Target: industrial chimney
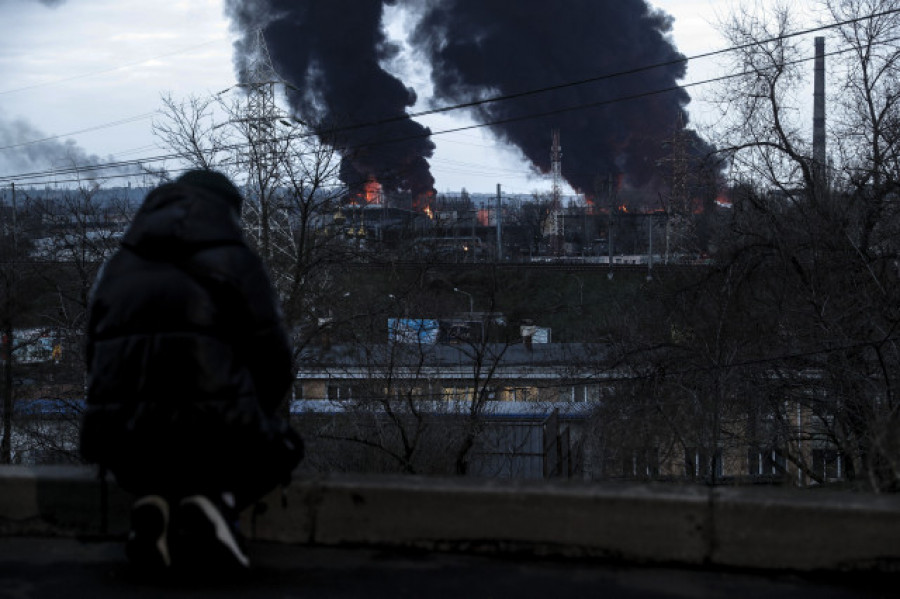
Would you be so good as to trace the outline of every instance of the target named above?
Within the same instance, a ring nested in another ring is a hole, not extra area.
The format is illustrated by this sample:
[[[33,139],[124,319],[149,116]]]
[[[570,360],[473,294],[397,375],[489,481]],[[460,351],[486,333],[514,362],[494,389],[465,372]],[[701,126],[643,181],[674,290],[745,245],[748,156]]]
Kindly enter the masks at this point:
[[[824,173],[826,165],[826,141],[825,118],[825,37],[815,37],[815,46],[814,83],[813,140],[813,158],[815,167],[820,175]]]

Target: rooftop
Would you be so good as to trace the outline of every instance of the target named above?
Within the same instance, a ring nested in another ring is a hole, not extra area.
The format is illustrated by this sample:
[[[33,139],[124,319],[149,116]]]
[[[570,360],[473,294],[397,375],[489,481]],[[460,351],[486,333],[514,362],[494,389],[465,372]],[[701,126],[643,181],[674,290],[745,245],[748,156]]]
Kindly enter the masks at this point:
[[[121,548],[131,498],[109,481],[102,485],[92,468],[0,466],[0,574],[5,592],[24,597],[91,596],[152,595],[188,596],[203,588],[222,596],[385,597],[500,597],[595,596],[602,589],[604,597],[879,597],[884,584],[895,585],[900,566],[900,497],[791,489],[511,482],[413,477],[346,476],[294,481],[283,495],[276,492],[265,500],[266,510],[243,516],[255,568],[246,576],[231,580],[139,579],[127,566]]]

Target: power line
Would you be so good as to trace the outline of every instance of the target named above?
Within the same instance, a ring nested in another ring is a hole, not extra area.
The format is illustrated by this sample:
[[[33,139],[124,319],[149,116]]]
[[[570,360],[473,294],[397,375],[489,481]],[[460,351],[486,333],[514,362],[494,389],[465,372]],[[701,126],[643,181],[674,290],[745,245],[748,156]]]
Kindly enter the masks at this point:
[[[529,90],[495,96],[488,98],[420,111],[352,125],[338,127],[329,130],[329,133],[341,132],[361,128],[376,126],[404,120],[408,118],[416,118],[479,106],[583,85],[681,64],[694,60],[704,59],[792,38],[820,32],[900,12],[900,8],[810,28],[765,39],[718,50],[706,52],[689,57],[683,57],[597,76]]]
[[[152,112],[142,114],[94,126],[64,134],[60,134],[4,146],[0,146],[0,151],[14,149],[56,140],[66,137],[81,134],[132,123],[152,117],[161,111],[157,110]]]
[[[623,101],[629,101],[700,85],[717,82],[745,75],[747,73],[737,73],[692,83],[682,86],[675,86],[587,104],[578,105],[482,123],[477,123],[434,132],[384,140],[373,141],[366,144],[343,148],[344,151],[351,151],[355,149],[408,141],[481,128],[489,127],[512,122],[541,118],[572,111],[597,107]],[[77,166],[11,175],[0,176],[0,183],[56,176],[116,168],[140,167],[147,163],[159,162],[172,159],[184,158],[182,154],[177,153],[102,164]],[[247,148],[249,144],[243,143],[222,150]],[[133,175],[124,173],[119,175],[110,175],[109,178],[119,178]],[[304,133],[301,137],[314,136],[315,132]],[[79,178],[54,182],[77,182]]]
[[[358,124],[327,129],[327,133],[332,134],[364,127],[370,127],[415,117],[471,107],[477,105],[507,100],[515,98],[635,73],[695,59],[704,58],[829,29],[886,15],[900,13],[899,8],[872,15],[825,25],[750,43],[705,53],[694,56],[605,75],[589,79],[476,101],[453,105],[416,113]],[[746,76],[754,71],[744,71],[680,85],[676,85],[589,103],[585,103],[533,113],[456,127],[433,132],[379,140],[342,148],[345,151],[402,142],[546,117],[573,111],[595,108],[621,102],[631,101]],[[13,175],[0,176],[0,183],[114,168],[140,167],[147,163],[157,162],[184,157],[179,154],[164,155],[98,165],[88,165]],[[302,134],[298,138],[314,136],[326,132],[311,130]],[[811,61],[815,57],[808,57],[786,63],[792,65]],[[221,149],[223,150],[247,148],[248,144],[244,143]],[[851,48],[829,52],[828,57],[851,51]],[[119,175],[110,175],[105,178],[120,178],[137,175],[124,173]],[[51,181],[56,183],[77,182],[80,178],[61,181]],[[889,43],[897,39],[892,39],[880,43]]]
[[[331,128],[327,133],[339,133],[356,129],[376,126],[485,105],[598,82],[666,67],[704,59],[774,42],[815,33],[900,12],[900,9],[892,9],[873,14],[810,28],[762,40],[698,54],[688,57],[683,57],[583,79],[466,102],[354,124]],[[115,126],[147,118],[160,111],[157,111],[64,134],[3,147],[0,150],[4,150]],[[189,48],[151,58],[129,65],[125,65],[94,73],[13,90],[0,91],[0,95],[93,75],[124,69],[160,58],[179,54],[220,41],[222,37]],[[692,85],[691,83],[679,86],[683,88]]]

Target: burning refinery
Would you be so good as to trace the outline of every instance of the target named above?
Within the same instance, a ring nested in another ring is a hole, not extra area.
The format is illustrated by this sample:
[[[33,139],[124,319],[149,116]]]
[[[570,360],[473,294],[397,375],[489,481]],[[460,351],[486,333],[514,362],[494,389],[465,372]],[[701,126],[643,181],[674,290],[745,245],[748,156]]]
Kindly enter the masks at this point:
[[[686,61],[670,41],[671,17],[642,0],[601,3],[591,0],[573,0],[562,6],[535,0],[521,0],[512,6],[506,0],[440,0],[424,3],[407,0],[341,0],[300,3],[283,0],[227,0],[228,13],[242,37],[235,43],[235,64],[240,76],[252,65],[255,36],[262,31],[275,71],[293,86],[287,93],[291,109],[308,123],[330,123],[338,132],[331,140],[343,155],[341,178],[350,189],[362,189],[373,177],[387,193],[408,191],[421,211],[425,209],[436,184],[429,165],[436,146],[432,131],[409,115],[413,106],[420,107],[419,94],[388,66],[404,43],[415,58],[430,67],[429,96],[424,102],[427,107],[444,110],[454,107],[492,132],[494,138],[518,148],[538,172],[551,173],[548,133],[557,128],[566,139],[567,153],[560,175],[573,189],[592,196],[598,175],[620,177],[632,188],[662,185],[658,164],[668,158],[667,138],[683,133],[690,152],[697,157],[709,149],[686,125],[689,96],[677,83],[685,75]],[[387,6],[410,13],[412,25],[400,41],[388,37],[383,23]],[[661,89],[674,90],[629,101],[615,100]],[[596,76],[632,70],[634,74],[613,78]]]
[[[285,92],[292,112],[310,124],[329,124],[327,141],[341,154],[340,179],[349,191],[337,221],[358,241],[362,231],[384,237],[388,226],[424,230],[451,226],[453,236],[473,237],[478,228],[494,229],[496,252],[507,243],[497,223],[513,228],[531,219],[542,241],[522,241],[520,251],[532,254],[548,243],[553,252],[595,253],[610,245],[610,216],[665,214],[667,230],[686,215],[715,208],[697,204],[697,186],[716,184],[716,167],[703,162],[712,149],[687,126],[688,93],[678,86],[687,63],[671,42],[671,17],[642,0],[601,3],[591,0],[572,0],[564,5],[528,0],[511,4],[504,0],[344,0],[298,3],[287,0],[226,0],[227,13],[241,36],[235,44],[235,67],[242,81],[253,68],[258,36],[263,36],[273,68],[290,85]],[[437,195],[430,163],[440,137],[414,117],[430,111],[459,112],[490,132],[495,139],[518,149],[534,170],[554,180],[550,198],[510,199],[499,208],[491,198],[479,205],[470,198]],[[428,97],[422,99],[391,61],[403,50],[429,68]],[[385,24],[387,10],[404,12],[408,17],[402,39],[389,36]],[[575,202],[560,197],[564,185],[578,193]],[[628,76],[601,78],[597,74],[624,73]],[[564,138],[567,152],[563,161],[559,138]],[[658,89],[671,90],[664,94],[647,94]],[[578,211],[578,226],[571,218]]]

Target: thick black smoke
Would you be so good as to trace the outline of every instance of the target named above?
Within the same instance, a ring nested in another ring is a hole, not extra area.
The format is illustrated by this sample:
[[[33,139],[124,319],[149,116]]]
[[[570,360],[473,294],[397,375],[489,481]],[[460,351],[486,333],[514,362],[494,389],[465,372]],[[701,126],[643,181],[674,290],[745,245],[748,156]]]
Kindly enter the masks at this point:
[[[386,0],[387,4],[399,3],[422,17],[409,37],[415,48],[431,62],[436,104],[452,104],[527,91],[668,62],[663,67],[472,108],[477,121],[489,124],[496,135],[518,146],[537,168],[546,172],[550,167],[551,130],[559,129],[564,150],[563,176],[575,188],[590,193],[597,177],[615,176],[636,187],[652,182],[667,151],[664,145],[687,120],[685,107],[691,99],[683,89],[657,94],[651,92],[676,87],[687,66],[669,38],[672,18],[641,0],[567,0],[559,3],[542,0]],[[301,116],[330,120],[338,124],[367,122],[404,115],[416,95],[379,65],[395,51],[382,32],[383,0],[308,0],[301,2],[270,0],[229,0],[229,15],[249,36],[262,23],[275,68],[303,91],[291,99]],[[433,185],[427,163],[434,146],[427,138],[428,131],[407,118],[390,125],[350,131],[345,142],[355,150],[345,162],[347,181],[372,175],[390,187],[424,191]],[[406,139],[392,144],[377,143],[386,139]],[[238,69],[243,58],[238,46]]]
[[[639,0],[547,2],[543,0],[443,0],[429,9],[413,34],[416,46],[426,49],[432,63],[435,94],[440,101],[453,103],[479,99],[490,89],[492,95],[507,95],[683,59],[669,39],[672,18]],[[688,121],[684,108],[690,98],[683,90],[622,101],[615,101],[677,86],[677,80],[685,75],[686,62],[676,62],[667,66],[507,101],[485,104],[476,109],[477,120],[488,123],[510,121],[490,127],[498,136],[518,146],[533,163],[546,173],[550,166],[551,129],[559,129],[564,153],[562,176],[575,188],[591,193],[596,176],[624,174],[627,182],[638,187],[652,179],[664,151],[660,141],[673,136],[678,123]],[[564,109],[606,102],[598,107],[568,111]],[[508,121],[519,117],[546,113],[546,117]]]
[[[237,44],[237,68],[244,70],[255,31],[262,27],[273,64],[278,74],[301,90],[289,97],[293,107],[301,117],[322,127],[334,127],[340,131],[337,144],[345,149],[341,178],[353,187],[374,175],[386,190],[408,189],[416,196],[431,191],[434,183],[427,161],[434,149],[429,130],[406,116],[406,109],[417,101],[415,92],[381,68],[380,61],[389,58],[398,49],[387,41],[382,28],[383,0],[279,0],[261,1],[229,0],[226,4],[228,15],[248,36]],[[387,119],[392,121],[376,126],[353,128],[357,124],[379,122]]]

